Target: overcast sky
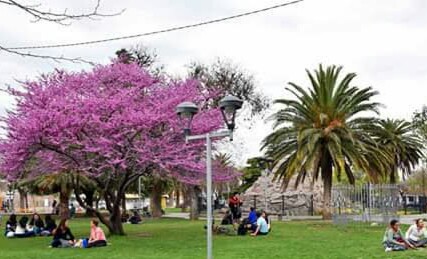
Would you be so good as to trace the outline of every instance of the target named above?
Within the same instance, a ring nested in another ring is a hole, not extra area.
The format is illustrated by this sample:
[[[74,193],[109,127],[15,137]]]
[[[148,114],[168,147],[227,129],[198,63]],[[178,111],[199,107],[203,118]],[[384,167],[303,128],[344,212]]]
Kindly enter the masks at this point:
[[[136,39],[88,46],[49,50],[39,53],[72,57],[80,57],[100,63],[107,63],[117,49],[138,44],[143,44],[156,50],[169,73],[184,75],[185,65],[192,61],[210,62],[218,57],[227,58],[240,65],[255,76],[259,90],[272,99],[285,96],[284,86],[290,81],[303,85],[308,85],[304,69],[314,69],[319,63],[343,65],[345,72],[356,72],[358,76],[356,81],[359,86],[372,86],[381,93],[376,100],[387,106],[381,111],[384,117],[410,119],[413,112],[427,103],[427,0],[306,0],[299,4],[248,17],[192,29]],[[69,26],[62,26],[45,22],[32,23],[29,16],[17,9],[0,4],[0,45],[7,46],[48,44],[91,40],[145,32],[232,15],[284,2],[276,0],[153,0],[103,0],[101,8],[102,12],[112,12],[127,9],[122,15],[97,21],[78,21]],[[42,73],[51,71],[57,67],[72,70],[90,69],[89,65],[62,63],[21,57],[0,52],[0,85],[3,89],[8,84],[16,87],[15,79],[31,79]],[[239,157],[240,163],[248,157],[258,154],[259,141],[272,130],[263,123],[249,130],[245,129],[239,134],[240,140],[247,143]],[[35,2],[53,10],[62,10],[66,8],[71,12],[88,11],[95,1],[83,0],[65,1],[41,0]],[[3,92],[0,96],[0,114],[4,114],[5,108],[11,108],[11,101]]]

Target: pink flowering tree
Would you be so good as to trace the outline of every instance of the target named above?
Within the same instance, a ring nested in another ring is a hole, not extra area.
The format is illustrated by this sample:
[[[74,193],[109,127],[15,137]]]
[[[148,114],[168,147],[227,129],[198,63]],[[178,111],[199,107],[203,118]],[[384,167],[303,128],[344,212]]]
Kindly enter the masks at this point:
[[[3,120],[8,136],[0,142],[1,171],[9,181],[13,181],[50,174],[68,173],[74,175],[76,193],[79,194],[79,175],[85,175],[94,180],[102,191],[109,214],[107,218],[77,196],[78,203],[97,215],[102,223],[107,226],[111,234],[124,234],[121,219],[120,205],[128,187],[140,176],[149,176],[155,173],[174,178],[184,183],[196,185],[202,183],[205,176],[204,141],[185,144],[179,119],[175,113],[175,108],[179,103],[189,100],[199,104],[202,110],[194,119],[193,126],[194,133],[201,133],[222,128],[221,112],[206,105],[214,96],[207,96],[200,92],[199,82],[194,80],[177,81],[152,76],[135,64],[114,63],[109,65],[99,66],[88,72],[70,73],[58,71],[42,76],[36,81],[23,82],[21,90],[8,89],[9,93],[15,97],[17,102],[15,110],[10,112]],[[228,181],[236,176],[235,171],[219,167],[214,174],[214,181]]]

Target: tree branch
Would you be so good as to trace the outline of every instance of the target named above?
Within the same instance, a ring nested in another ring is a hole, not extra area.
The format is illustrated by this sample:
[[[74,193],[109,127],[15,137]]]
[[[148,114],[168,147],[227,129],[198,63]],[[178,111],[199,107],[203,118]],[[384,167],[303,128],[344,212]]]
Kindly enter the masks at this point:
[[[95,18],[116,16],[122,14],[124,11],[124,9],[119,12],[115,13],[108,14],[100,13],[99,10],[101,0],[97,0],[96,4],[90,12],[77,14],[70,14],[66,12],[69,11],[65,8],[63,12],[59,12],[48,10],[44,10],[40,9],[41,4],[34,5],[30,5],[24,4],[14,0],[0,0],[0,4],[3,4],[18,8],[30,15],[31,15],[33,19],[32,22],[45,21],[57,23],[61,25],[70,25],[73,20],[90,19],[95,20]]]
[[[0,45],[0,51],[9,52],[7,53],[18,55],[22,57],[28,57],[46,59],[52,60],[59,63],[63,61],[74,63],[84,63],[92,65],[95,65],[95,63],[91,61],[86,60],[79,57],[77,58],[71,58],[60,56],[43,55],[37,54],[33,54],[29,52],[22,52],[4,47]]]

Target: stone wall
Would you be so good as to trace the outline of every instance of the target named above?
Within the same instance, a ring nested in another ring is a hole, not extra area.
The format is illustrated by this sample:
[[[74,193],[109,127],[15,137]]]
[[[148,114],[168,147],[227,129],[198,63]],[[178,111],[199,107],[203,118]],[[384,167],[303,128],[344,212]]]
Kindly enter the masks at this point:
[[[273,174],[268,174],[266,170],[258,179],[245,193],[241,194],[241,197],[244,202],[243,205],[243,210],[248,211],[250,207],[256,206],[257,210],[265,210],[269,213],[274,214],[281,214],[294,216],[303,215],[310,215],[312,212],[316,214],[321,211],[323,196],[323,185],[321,181],[317,181],[312,185],[312,177],[306,177],[305,182],[300,184],[295,190],[294,186],[296,177],[292,178],[286,190],[284,190],[280,181],[273,182]]]

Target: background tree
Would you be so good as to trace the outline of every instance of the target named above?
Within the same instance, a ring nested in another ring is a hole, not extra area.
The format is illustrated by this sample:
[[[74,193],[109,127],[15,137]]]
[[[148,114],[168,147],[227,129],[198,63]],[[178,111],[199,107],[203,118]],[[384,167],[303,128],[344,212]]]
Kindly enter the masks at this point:
[[[254,77],[246,71],[229,61],[225,61],[218,58],[216,61],[209,65],[196,62],[190,63],[188,74],[190,77],[198,79],[201,83],[199,86],[202,92],[209,93],[220,91],[223,95],[228,94],[236,96],[245,101],[250,107],[252,116],[260,113],[269,107],[269,100],[256,89]],[[220,97],[213,99],[212,105],[217,106],[220,99]]]
[[[351,183],[354,184],[353,170],[360,170],[367,174],[371,181],[375,182],[385,174],[387,164],[383,160],[386,156],[382,150],[362,128],[372,122],[372,118],[366,117],[365,112],[371,112],[378,113],[379,104],[370,100],[377,94],[371,87],[363,88],[356,87],[351,85],[356,74],[350,73],[340,78],[342,67],[331,66],[324,69],[322,65],[313,73],[307,70],[307,74],[311,84],[306,90],[297,84],[289,83],[290,87],[285,89],[295,98],[291,99],[279,99],[274,102],[283,106],[272,118],[274,122],[274,132],[270,134],[264,139],[262,147],[268,156],[274,159],[273,167],[277,177],[283,181],[285,188],[293,176],[297,176],[296,185],[304,181],[307,174],[313,174],[313,179],[317,179],[321,176],[323,183],[323,219],[331,219],[331,191],[334,171],[337,175],[346,175]],[[374,156],[376,160],[367,160],[368,156]]]
[[[389,152],[392,158],[389,168],[389,173],[388,177],[391,183],[396,183],[399,178],[399,171],[401,172],[403,178],[411,173],[414,168],[416,167],[423,157],[422,150],[422,145],[420,140],[413,132],[413,127],[411,123],[403,120],[389,119],[382,119],[371,125],[370,124],[371,134],[380,147],[388,152]]]
[[[405,185],[407,193],[427,195],[427,171],[425,168],[421,168],[413,172],[403,183]]]
[[[59,193],[59,215],[61,219],[68,219],[70,215],[69,210],[69,203],[70,197],[74,187],[73,184],[73,179],[74,175],[71,173],[56,173],[58,174],[53,174],[41,176],[33,179],[21,181],[19,186],[24,187],[28,189],[30,193],[41,195],[46,195]]]
[[[260,157],[255,157],[247,160],[247,162],[248,166],[244,167],[242,170],[242,184],[239,186],[237,191],[241,193],[245,192],[245,191],[255,183],[262,174],[262,171],[266,168],[262,168],[260,165],[262,158]]]
[[[142,68],[149,70],[151,74],[159,76],[165,73],[165,68],[163,64],[159,64],[159,57],[155,50],[152,50],[142,45],[137,45],[128,49],[124,48],[119,50],[115,53],[120,63],[121,62],[127,64],[135,63]]]

